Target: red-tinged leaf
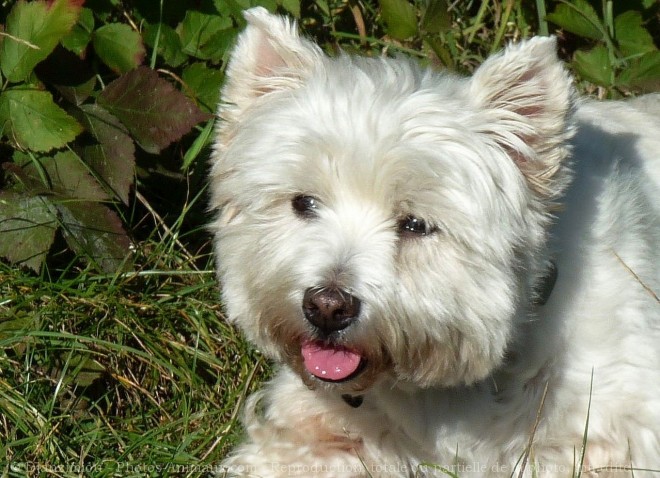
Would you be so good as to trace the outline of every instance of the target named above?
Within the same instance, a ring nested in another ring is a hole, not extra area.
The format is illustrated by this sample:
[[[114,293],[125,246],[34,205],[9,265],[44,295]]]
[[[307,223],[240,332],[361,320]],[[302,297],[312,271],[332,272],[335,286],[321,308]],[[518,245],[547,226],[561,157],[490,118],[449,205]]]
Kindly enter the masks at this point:
[[[52,0],[48,2],[40,1],[27,2],[19,0],[12,9],[7,18],[6,29],[7,36],[0,47],[0,66],[4,75],[12,82],[19,82],[25,80],[30,74],[35,66],[49,55],[62,38],[72,29],[79,16],[83,0]]]
[[[72,86],[58,85],[54,85],[55,87],[63,97],[67,101],[75,105],[80,105],[91,96],[96,86],[96,77],[93,77],[88,80],[78,85]]]
[[[102,179],[118,198],[127,205],[129,192],[134,180],[135,156],[135,146],[125,126],[115,117],[98,105],[82,105],[78,114],[74,113],[89,133],[96,139],[97,143],[83,147],[80,153],[86,164],[94,171],[96,176]]]
[[[45,173],[41,174],[44,169],[40,167],[36,169],[31,163],[34,161],[38,161],[34,155],[29,155],[20,151],[15,150],[12,156],[13,162],[6,162],[1,165],[6,174],[6,178],[11,180],[12,186],[12,190],[23,193],[27,193],[33,196],[50,196],[52,192]]]
[[[131,242],[123,228],[120,218],[111,210],[103,204],[84,201],[69,201],[56,204],[61,216],[62,232],[69,247],[78,254],[89,260],[104,273],[112,273],[129,270],[132,266],[131,255]]]
[[[96,30],[93,35],[93,41],[94,49],[103,62],[114,71],[118,73],[125,73],[139,66],[143,62],[146,52],[140,34],[136,32],[129,26],[125,24],[115,23],[105,25]]]
[[[111,82],[98,98],[98,103],[120,120],[145,151],[156,154],[191,130],[195,124],[210,119],[212,115],[203,113],[194,103],[167,81],[158,77],[156,72],[146,67],[140,67]]]
[[[10,263],[23,265],[37,272],[39,271],[53,242],[58,225],[57,211],[47,198],[16,193],[9,191],[1,191],[0,196],[0,246],[0,256],[6,258]]]
[[[33,185],[37,185],[45,179],[51,192],[61,197],[92,201],[100,201],[109,200],[110,196],[106,193],[98,182],[90,173],[87,167],[77,155],[71,151],[58,152],[54,157],[45,156],[37,159],[38,165],[31,161],[25,164],[23,170]]]

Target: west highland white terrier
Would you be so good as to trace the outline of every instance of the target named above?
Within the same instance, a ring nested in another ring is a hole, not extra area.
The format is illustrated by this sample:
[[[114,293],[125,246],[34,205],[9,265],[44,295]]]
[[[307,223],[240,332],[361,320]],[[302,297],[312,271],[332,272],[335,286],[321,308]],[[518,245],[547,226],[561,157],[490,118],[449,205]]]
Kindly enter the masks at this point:
[[[535,38],[511,46],[484,62],[469,79],[425,68],[402,58],[327,57],[318,46],[298,35],[295,23],[255,7],[244,14],[249,24],[239,38],[228,65],[211,175],[212,206],[219,211],[213,226],[218,267],[228,317],[265,354],[281,365],[275,378],[247,401],[244,423],[248,437],[223,462],[227,475],[272,477],[481,476],[660,476],[648,470],[660,469],[660,193],[660,96],[628,102],[598,102],[577,99],[568,73],[556,55],[554,38]]]

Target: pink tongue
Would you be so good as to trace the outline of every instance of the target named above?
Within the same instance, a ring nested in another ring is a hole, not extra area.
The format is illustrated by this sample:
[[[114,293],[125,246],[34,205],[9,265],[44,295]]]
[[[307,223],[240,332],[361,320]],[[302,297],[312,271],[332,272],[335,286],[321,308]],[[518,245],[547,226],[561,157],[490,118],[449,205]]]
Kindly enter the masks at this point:
[[[313,375],[321,379],[333,381],[339,381],[347,378],[356,371],[360,363],[361,359],[360,355],[344,347],[340,346],[325,345],[321,342],[307,341],[302,344],[302,354],[306,369]]]

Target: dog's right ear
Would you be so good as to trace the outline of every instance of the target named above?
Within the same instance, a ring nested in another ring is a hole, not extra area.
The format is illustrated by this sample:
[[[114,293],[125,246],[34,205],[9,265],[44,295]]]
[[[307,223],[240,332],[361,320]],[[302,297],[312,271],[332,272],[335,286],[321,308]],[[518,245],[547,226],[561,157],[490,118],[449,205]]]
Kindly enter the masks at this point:
[[[220,114],[224,120],[230,122],[240,119],[241,114],[257,99],[272,92],[298,87],[314,68],[315,64],[322,63],[323,53],[317,45],[299,36],[296,23],[284,17],[271,14],[263,7],[255,7],[244,12],[244,16],[248,23],[246,29],[240,34],[233,50],[227,67],[225,85],[222,92]]]

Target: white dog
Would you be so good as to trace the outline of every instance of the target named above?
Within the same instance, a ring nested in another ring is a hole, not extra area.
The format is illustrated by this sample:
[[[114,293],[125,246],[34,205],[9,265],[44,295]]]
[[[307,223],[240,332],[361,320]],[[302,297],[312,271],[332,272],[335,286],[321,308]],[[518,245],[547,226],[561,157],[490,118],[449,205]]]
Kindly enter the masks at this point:
[[[292,22],[256,7],[245,14],[248,21],[229,62],[211,178],[212,204],[219,212],[213,227],[218,264],[228,316],[262,352],[282,365],[275,379],[247,402],[245,422],[248,438],[222,463],[228,475],[273,477],[442,476],[660,476],[650,469],[660,470],[660,196],[660,99],[654,96],[632,102],[599,103],[577,99],[568,74],[556,55],[554,39],[538,38],[522,42],[487,60],[470,79],[425,69],[403,59],[326,56],[317,45],[299,36]]]

